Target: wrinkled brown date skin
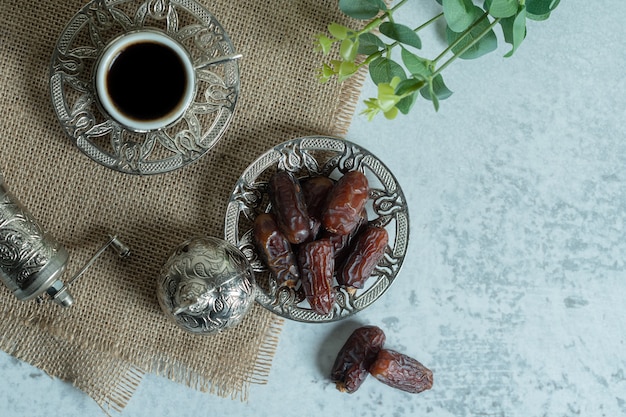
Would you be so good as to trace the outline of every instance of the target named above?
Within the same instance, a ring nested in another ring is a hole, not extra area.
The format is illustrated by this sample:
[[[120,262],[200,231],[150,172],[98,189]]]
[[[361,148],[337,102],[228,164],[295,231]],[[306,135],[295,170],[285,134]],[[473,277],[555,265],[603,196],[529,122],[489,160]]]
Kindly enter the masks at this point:
[[[291,288],[295,287],[299,280],[299,273],[296,258],[289,242],[279,229],[273,215],[268,213],[262,213],[256,217],[253,228],[255,241],[257,248],[266,264],[275,277],[278,286],[286,286]]]
[[[386,230],[380,227],[368,226],[365,230],[360,233],[358,237],[354,248],[343,264],[340,272],[337,277],[338,283],[345,286],[348,293],[354,293],[357,289],[361,289],[374,270],[376,266],[384,254],[388,243],[388,234]]]
[[[291,173],[286,171],[278,171],[270,178],[269,185],[269,194],[276,220],[278,226],[290,243],[299,244],[308,240],[311,234],[311,229],[314,223],[309,216],[305,203],[300,183],[296,177]]]
[[[356,228],[352,230],[349,234],[343,235],[339,235],[326,232],[324,236],[329,238],[332,243],[333,243],[335,255],[335,262],[337,266],[342,265],[353,247],[357,236],[364,230],[368,223],[367,213],[365,209],[363,209],[361,215],[359,222]]]
[[[366,378],[368,374],[368,369],[374,362],[379,352],[383,347],[386,337],[382,329],[376,326],[364,326],[355,330],[347,340],[339,352],[331,371],[331,380],[336,383],[337,389],[343,392],[352,393],[358,389]]]
[[[321,176],[312,177],[302,182],[302,190],[304,195],[305,203],[307,207],[308,213],[311,217],[321,220],[322,218],[323,212],[326,206],[326,202],[335,183],[330,178]]]
[[[361,213],[367,201],[369,194],[369,185],[366,177],[361,171],[352,171],[347,173],[339,179],[331,191],[325,211],[322,219],[322,223],[325,229],[331,233],[343,235],[350,233],[358,225]]]
[[[335,299],[335,290],[333,286],[334,262],[334,255],[332,243],[327,239],[321,239],[306,244],[299,249],[298,256],[302,285],[307,299],[313,311],[321,315],[325,315],[331,312]]]
[[[377,358],[369,368],[369,372],[378,380],[392,387],[411,393],[418,393],[430,389],[433,384],[433,373],[418,361],[404,354],[388,349],[381,349],[378,353]]]

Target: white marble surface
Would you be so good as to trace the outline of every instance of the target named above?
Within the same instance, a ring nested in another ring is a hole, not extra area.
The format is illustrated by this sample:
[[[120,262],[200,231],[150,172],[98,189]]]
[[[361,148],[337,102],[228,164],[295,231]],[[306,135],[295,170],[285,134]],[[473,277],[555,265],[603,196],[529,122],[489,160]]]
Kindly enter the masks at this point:
[[[481,60],[456,63],[446,71],[448,85],[455,93],[435,114],[426,102],[420,102],[411,116],[388,122],[380,118],[371,124],[357,116],[347,137],[378,155],[396,174],[408,199],[411,217],[410,253],[397,281],[377,303],[348,322],[318,325],[286,322],[267,385],[252,385],[248,403],[203,394],[153,375],[147,376],[123,414],[128,417],[210,415],[224,416],[327,415],[468,417],[473,416],[626,416],[626,266],[626,139],[625,30],[626,1],[563,1],[548,23],[531,23],[528,37],[514,58],[502,59],[509,46]],[[352,328],[361,323],[377,324],[387,332],[387,346],[414,356],[434,370],[434,389],[417,396],[395,391],[370,378],[355,395],[340,394],[326,378],[334,356]],[[0,352],[0,416],[95,416],[103,413],[91,399],[65,382],[51,379],[37,369]],[[408,5],[406,19],[418,21],[418,2]],[[374,94],[368,84],[363,96]]]

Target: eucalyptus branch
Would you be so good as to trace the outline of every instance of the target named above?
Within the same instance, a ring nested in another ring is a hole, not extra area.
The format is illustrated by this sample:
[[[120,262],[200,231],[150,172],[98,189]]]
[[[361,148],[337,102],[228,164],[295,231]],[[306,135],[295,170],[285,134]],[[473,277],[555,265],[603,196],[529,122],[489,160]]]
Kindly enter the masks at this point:
[[[443,50],[437,57],[432,60],[433,63],[437,63],[441,59],[460,44],[470,32],[489,16],[487,12],[485,12],[468,27],[456,40],[448,45],[448,47]],[[479,37],[477,40],[481,39]]]
[[[371,119],[380,112],[391,119],[399,113],[408,114],[419,96],[431,101],[437,111],[439,107],[439,101],[447,98],[452,94],[443,81],[442,72],[457,59],[474,59],[491,52],[497,48],[497,40],[494,30],[497,25],[501,27],[505,42],[511,44],[511,49],[504,57],[511,56],[527,35],[526,19],[546,20],[561,0],[436,0],[442,7],[442,11],[415,28],[396,22],[394,16],[409,0],[401,0],[390,9],[382,0],[339,0],[339,7],[346,15],[367,22],[361,29],[352,29],[334,22],[328,26],[329,34],[317,34],[316,50],[328,56],[335,45],[339,45],[339,58],[323,64],[319,71],[319,81],[326,82],[335,77],[341,82],[356,73],[360,68],[367,66],[372,80],[378,87],[378,97],[365,100],[366,108],[363,112]],[[432,60],[416,53],[422,48],[422,42],[418,34],[442,17],[446,20],[446,37],[449,44]],[[397,62],[392,56],[392,50],[400,46],[401,60]],[[437,67],[438,63],[451,53],[454,55]]]
[[[434,71],[433,76],[434,77],[438,75],[453,62],[460,56],[476,45],[482,38],[482,37],[486,35],[500,22],[501,18],[496,18],[493,22],[474,39],[469,43],[463,47],[454,55],[445,62],[438,68]],[[439,60],[442,55],[440,55],[432,62],[435,63]],[[459,38],[455,44],[456,47],[459,43],[463,38]],[[486,18],[487,14],[482,17]]]

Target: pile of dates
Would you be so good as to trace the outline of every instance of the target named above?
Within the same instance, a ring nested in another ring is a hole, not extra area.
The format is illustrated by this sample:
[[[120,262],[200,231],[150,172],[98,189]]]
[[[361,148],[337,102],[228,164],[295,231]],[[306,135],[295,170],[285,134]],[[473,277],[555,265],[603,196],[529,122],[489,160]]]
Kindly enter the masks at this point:
[[[355,392],[362,384],[366,378],[370,374],[380,381],[392,387],[411,393],[418,393],[430,389],[433,383],[433,373],[418,361],[402,353],[384,347],[386,337],[382,329],[376,326],[364,326],[355,330],[349,337],[339,352],[331,371],[331,380],[335,383],[338,390],[349,393]]]
[[[292,172],[278,170],[268,181],[271,210],[256,217],[253,228],[255,244],[261,257],[275,278],[277,285],[293,288],[301,287],[312,310],[321,315],[330,314],[335,301],[336,289],[334,280],[351,295],[362,288],[383,256],[388,243],[388,234],[384,228],[369,225],[365,208],[369,195],[369,185],[366,176],[360,171],[349,171],[336,181],[323,176],[311,177],[300,181]]]

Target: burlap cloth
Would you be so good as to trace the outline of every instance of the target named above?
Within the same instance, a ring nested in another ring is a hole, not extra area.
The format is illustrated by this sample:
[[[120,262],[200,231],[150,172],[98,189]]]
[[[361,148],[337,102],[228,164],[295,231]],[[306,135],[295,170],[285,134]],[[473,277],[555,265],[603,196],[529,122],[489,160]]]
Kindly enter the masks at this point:
[[[159,308],[155,294],[155,278],[170,253],[182,241],[202,233],[222,237],[226,203],[239,174],[261,153],[284,140],[311,134],[343,135],[348,127],[364,74],[343,84],[320,85],[315,76],[321,57],[312,51],[312,38],[332,21],[346,22],[335,1],[305,0],[240,1],[224,0],[203,1],[220,21],[241,54],[241,93],[233,123],[218,145],[193,164],[168,174],[144,177],[118,173],[93,162],[73,145],[60,128],[51,106],[48,87],[49,64],[54,45],[65,24],[86,2],[74,0],[64,2],[4,0],[0,3],[0,165],[9,189],[70,254],[67,273],[76,272],[105,241],[108,234],[117,234],[133,251],[132,257],[120,261],[113,251],[106,253],[71,289],[77,303],[67,310],[55,305],[19,302],[4,286],[0,286],[0,347],[9,354],[33,364],[53,376],[72,382],[107,410],[122,410],[146,372],[155,373],[198,389],[245,400],[250,384],[266,382],[283,322],[256,304],[240,326],[220,335],[205,337],[189,335],[169,322]]]

